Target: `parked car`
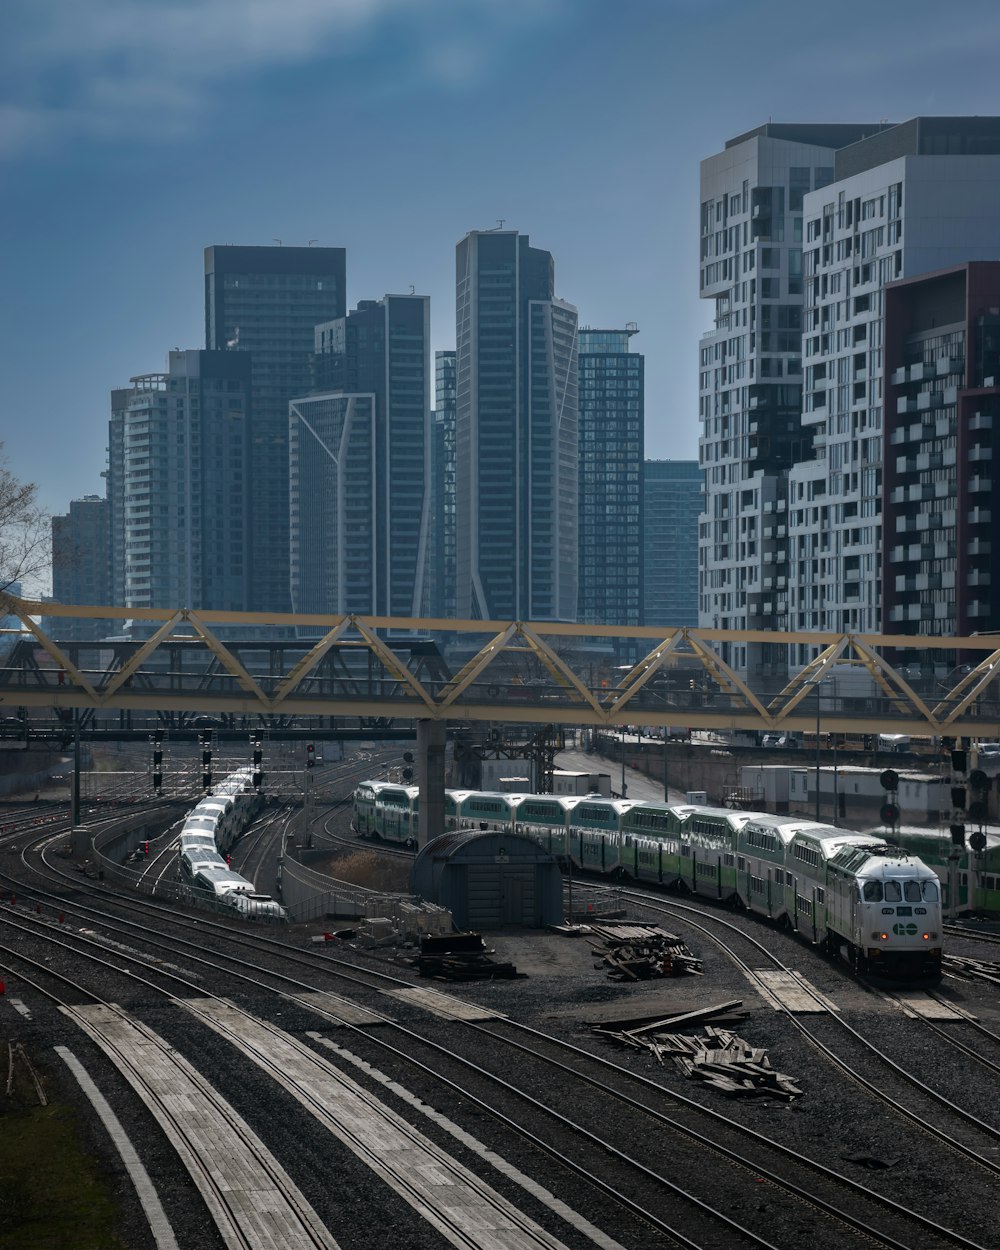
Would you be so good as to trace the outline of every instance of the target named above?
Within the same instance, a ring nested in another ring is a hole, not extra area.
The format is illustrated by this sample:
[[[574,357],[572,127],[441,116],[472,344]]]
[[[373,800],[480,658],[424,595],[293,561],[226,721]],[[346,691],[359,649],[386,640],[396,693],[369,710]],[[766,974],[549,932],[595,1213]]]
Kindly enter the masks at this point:
[[[980,742],[977,747],[978,755],[979,762],[1000,760],[1000,742]]]
[[[791,749],[800,748],[800,742],[791,735],[783,734],[770,733],[764,735],[762,742],[762,746],[766,748],[772,748]]]

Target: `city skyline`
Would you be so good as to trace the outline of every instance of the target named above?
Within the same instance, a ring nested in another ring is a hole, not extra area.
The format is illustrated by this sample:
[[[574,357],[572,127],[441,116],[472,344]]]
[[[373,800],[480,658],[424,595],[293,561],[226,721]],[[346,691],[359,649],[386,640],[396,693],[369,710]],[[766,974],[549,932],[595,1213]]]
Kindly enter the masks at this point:
[[[733,135],[767,120],[903,119],[922,113],[989,114],[987,62],[1000,20],[984,3],[963,4],[971,20],[940,34],[928,3],[910,5],[905,38],[893,16],[864,9],[865,46],[848,36],[854,3],[845,5],[840,35],[784,0],[753,8],[631,0],[608,23],[606,10],[587,0],[464,4],[434,0],[417,7],[385,0],[241,7],[241,22],[229,0],[209,0],[201,6],[160,3],[137,24],[122,0],[100,0],[82,16],[71,4],[12,4],[2,59],[7,90],[0,104],[5,286],[2,436],[12,472],[39,485],[41,500],[53,513],[102,488],[108,392],[138,373],[163,371],[168,350],[202,347],[201,253],[214,244],[308,244],[310,240],[349,251],[347,301],[410,288],[431,295],[432,351],[454,347],[453,254],[465,232],[504,223],[534,237],[557,258],[560,296],[578,306],[581,325],[638,325],[647,366],[646,455],[693,459],[697,446],[697,345],[709,319],[697,296],[698,161]],[[704,92],[722,28],[742,63]],[[780,60],[781,74],[748,72],[769,60]],[[824,74],[816,81],[815,54],[822,48]]]

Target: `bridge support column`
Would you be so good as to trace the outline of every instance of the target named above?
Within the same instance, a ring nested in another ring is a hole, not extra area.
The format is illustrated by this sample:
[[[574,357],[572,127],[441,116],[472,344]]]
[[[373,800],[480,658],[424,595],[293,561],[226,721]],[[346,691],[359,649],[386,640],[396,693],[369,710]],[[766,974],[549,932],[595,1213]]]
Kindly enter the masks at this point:
[[[420,824],[419,833],[419,848],[444,832],[445,751],[447,726],[445,721],[421,719],[417,723],[417,763],[419,783]]]
[[[80,828],[80,790],[81,758],[79,720],[79,710],[74,708],[73,770],[71,786],[71,856],[79,862],[87,858],[90,848],[89,832]]]

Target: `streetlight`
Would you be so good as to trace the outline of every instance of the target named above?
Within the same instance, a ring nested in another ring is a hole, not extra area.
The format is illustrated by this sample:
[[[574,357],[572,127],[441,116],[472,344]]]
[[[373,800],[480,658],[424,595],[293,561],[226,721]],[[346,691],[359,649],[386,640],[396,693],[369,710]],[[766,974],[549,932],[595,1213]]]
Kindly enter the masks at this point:
[[[622,732],[621,770],[621,798],[625,800],[626,794],[626,786],[625,775],[626,765],[625,761],[626,739],[626,726],[622,725]]]

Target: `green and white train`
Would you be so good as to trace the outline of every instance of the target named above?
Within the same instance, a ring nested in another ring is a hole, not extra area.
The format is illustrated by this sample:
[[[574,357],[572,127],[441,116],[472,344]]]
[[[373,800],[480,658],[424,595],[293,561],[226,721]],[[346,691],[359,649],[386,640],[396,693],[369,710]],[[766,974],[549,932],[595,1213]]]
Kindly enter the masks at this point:
[[[445,794],[445,829],[489,829],[531,838],[577,871],[677,889],[728,902],[791,927],[810,941],[845,959],[855,970],[904,977],[939,978],[942,949],[941,891],[938,877],[917,857],[878,837],[792,817],[683,804],[677,805],[604,798],[448,790]],[[354,795],[354,828],[359,835],[416,847],[419,840],[419,789],[371,781],[359,784]]]

